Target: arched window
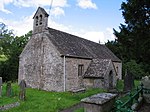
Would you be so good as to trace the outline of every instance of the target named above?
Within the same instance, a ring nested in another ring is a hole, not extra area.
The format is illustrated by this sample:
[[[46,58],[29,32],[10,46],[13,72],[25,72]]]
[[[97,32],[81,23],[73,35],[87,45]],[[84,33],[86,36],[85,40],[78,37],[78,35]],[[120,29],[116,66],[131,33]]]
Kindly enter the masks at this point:
[[[42,25],[42,15],[40,15],[40,17],[39,24]]]
[[[38,16],[36,16],[36,20],[35,23],[37,27],[38,25]]]

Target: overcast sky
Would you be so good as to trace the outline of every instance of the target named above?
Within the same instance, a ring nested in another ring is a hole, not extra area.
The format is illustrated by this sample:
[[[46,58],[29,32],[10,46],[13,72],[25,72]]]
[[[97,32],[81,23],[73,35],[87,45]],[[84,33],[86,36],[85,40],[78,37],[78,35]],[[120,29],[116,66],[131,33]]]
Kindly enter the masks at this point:
[[[124,0],[53,0],[52,8],[49,12],[51,1],[52,0],[0,0],[0,22],[1,22],[5,23],[8,27],[9,29],[13,29],[15,34],[19,36],[22,35],[26,34],[28,31],[32,30],[33,24],[33,16],[39,6],[44,8],[49,14],[50,11],[49,22],[48,26],[52,28],[67,32],[87,39],[95,42],[99,42],[104,43],[108,41],[106,40],[114,40],[115,36],[113,34],[113,28],[117,29],[117,31],[120,24],[120,23],[124,23],[120,8],[121,6],[122,1],[126,1]]]

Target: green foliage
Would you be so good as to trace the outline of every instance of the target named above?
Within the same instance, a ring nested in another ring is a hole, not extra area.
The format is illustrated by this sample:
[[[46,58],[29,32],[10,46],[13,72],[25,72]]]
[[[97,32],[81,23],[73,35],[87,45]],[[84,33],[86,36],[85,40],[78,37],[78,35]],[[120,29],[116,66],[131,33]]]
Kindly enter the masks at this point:
[[[0,55],[0,63],[2,61],[6,61],[7,59],[5,55]]]
[[[124,85],[124,81],[122,80],[117,80],[117,84],[116,87],[118,91],[123,91]]]
[[[141,81],[139,80],[134,80],[135,88],[137,88],[141,83]]]
[[[150,28],[150,4],[149,6],[150,1],[148,0],[127,0],[126,2],[122,2],[121,6],[122,14],[125,20],[125,24],[120,24],[119,28],[120,30],[121,31],[116,31],[114,28],[114,33],[117,38],[116,39],[114,42],[109,42],[106,44],[125,64],[129,62],[131,61],[129,60],[136,60],[136,63],[140,65],[142,67],[140,67],[137,65],[140,70],[139,69],[140,73],[142,71],[141,68],[144,69],[144,72],[149,72],[150,74],[150,59],[149,61],[150,53],[150,32],[149,34]],[[135,67],[134,69],[136,69]]]
[[[143,75],[144,77],[145,74],[143,68],[142,70],[142,65],[138,64],[137,64],[135,60],[130,60],[132,61],[126,62],[123,66],[125,67],[123,67],[125,72],[126,68],[129,72],[130,70],[130,73],[132,73],[136,79],[141,79]]]
[[[26,95],[26,100],[24,101],[20,101],[21,105],[18,107],[11,109],[5,112],[57,112],[64,109],[69,107],[75,104],[80,102],[81,99],[92,95],[98,93],[105,91],[101,89],[90,89],[86,91],[83,93],[79,93],[61,92],[51,92],[43,91],[35,89],[27,88]],[[12,96],[12,99],[7,98],[3,96],[0,100],[0,105],[11,103],[15,101],[17,101],[18,98],[15,97],[16,99],[12,101],[10,101],[14,98]],[[15,90],[18,91],[19,89],[17,85],[15,83]],[[6,85],[2,88],[5,90]],[[7,100],[7,103],[3,102]],[[77,112],[80,112],[80,110],[77,110]]]
[[[6,31],[2,33],[0,34],[4,37],[0,39],[0,55],[1,55],[5,56],[7,60],[3,61],[0,61],[0,76],[3,77],[4,82],[5,81],[11,80],[13,81],[17,79],[18,70],[19,62],[19,56],[23,49],[27,43],[31,35],[31,31],[25,35],[20,37],[12,35],[13,34],[8,33],[9,31],[8,29],[2,28],[4,29],[0,29],[1,30],[5,29],[6,30],[8,31],[6,33]]]
[[[124,87],[124,80],[118,80],[117,82],[116,89],[119,91],[123,91]],[[141,82],[142,81],[136,80],[134,80],[135,88],[139,86]]]
[[[9,35],[13,35],[13,30],[8,30],[7,26],[3,23],[1,21],[0,23],[0,38],[3,38],[3,35],[8,34]]]
[[[116,56],[123,60],[123,59],[125,56],[124,52],[123,54],[123,49],[121,45],[119,44],[117,40],[113,41],[108,41],[106,44],[106,45],[110,50],[111,48],[111,50],[115,55],[116,53]]]
[[[135,87],[130,91],[131,94],[128,93],[128,94],[125,95],[125,96],[119,97],[118,99],[115,100],[120,100],[122,102],[122,104],[128,101],[129,99],[131,99],[131,96],[130,95],[132,95],[132,96],[135,95],[137,93],[137,87],[139,87],[141,82],[139,80],[136,80],[134,82],[135,83]],[[118,85],[117,87],[119,87],[118,89],[119,91],[123,91],[123,86],[124,86],[123,80],[121,80],[117,83]],[[134,97],[133,102],[136,102],[135,97]],[[118,105],[116,105],[117,107]],[[121,85],[121,86],[120,85]],[[120,87],[119,86],[120,86]]]

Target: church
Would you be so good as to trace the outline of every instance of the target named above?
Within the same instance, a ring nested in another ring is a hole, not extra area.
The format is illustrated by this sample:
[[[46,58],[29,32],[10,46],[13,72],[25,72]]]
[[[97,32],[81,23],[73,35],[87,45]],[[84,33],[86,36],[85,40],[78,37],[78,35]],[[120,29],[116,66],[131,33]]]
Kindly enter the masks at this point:
[[[48,14],[43,8],[39,7],[36,12],[33,18],[34,18],[32,35],[30,39],[20,55],[19,60],[19,64],[18,83],[22,80],[26,80],[27,87],[36,88],[43,90],[50,91],[68,91],[79,90],[85,88],[101,88],[110,89],[115,88],[117,80],[122,78],[122,61],[110,50],[104,45],[99,44],[82,38],[77,36],[48,27]]]

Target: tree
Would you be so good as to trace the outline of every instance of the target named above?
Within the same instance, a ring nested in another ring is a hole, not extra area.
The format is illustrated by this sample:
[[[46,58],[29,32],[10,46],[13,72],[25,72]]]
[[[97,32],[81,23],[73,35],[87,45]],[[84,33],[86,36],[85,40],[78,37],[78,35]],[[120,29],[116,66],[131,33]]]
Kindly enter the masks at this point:
[[[0,38],[3,38],[5,34],[13,35],[13,30],[8,30],[7,26],[3,23],[1,21],[0,23]]]
[[[117,40],[115,38],[115,41],[111,41],[107,40],[109,41],[105,44],[109,49],[111,49],[112,52],[118,57],[123,60],[125,56],[125,53],[123,51],[123,47],[119,44]]]
[[[136,79],[141,79],[142,77],[142,76],[146,75],[144,72],[143,68],[142,70],[142,65],[141,64],[137,64],[135,60],[130,60],[130,61],[125,63],[124,65],[123,63],[123,67],[124,71],[129,70],[127,71],[131,72]]]
[[[6,61],[2,61],[0,64],[1,64],[0,69],[0,74],[3,78],[3,79],[8,81],[9,80],[16,80],[18,75],[19,58],[19,56],[23,49],[27,43],[29,38],[30,38],[31,34],[31,31],[25,35],[24,36],[20,36],[20,37],[12,35],[12,34],[11,32],[10,34],[8,29],[4,28],[2,29],[6,29],[9,32],[4,32],[0,35],[4,38],[1,38],[0,41],[0,55],[4,55],[7,59]]]
[[[125,25],[121,24],[119,28],[120,30],[121,31],[116,31],[114,28],[114,33],[117,38],[117,44],[121,46],[123,50],[119,52],[121,52],[121,56],[125,56],[123,58],[121,57],[125,62],[132,60],[136,60],[137,63],[143,63],[145,71],[148,71],[150,74],[150,59],[149,61],[150,53],[150,14],[150,0],[127,0],[126,2],[122,2],[121,6],[122,14],[125,20]],[[127,55],[124,55],[125,54]]]

